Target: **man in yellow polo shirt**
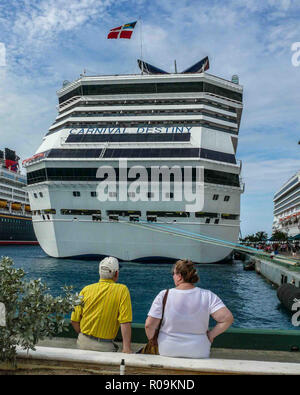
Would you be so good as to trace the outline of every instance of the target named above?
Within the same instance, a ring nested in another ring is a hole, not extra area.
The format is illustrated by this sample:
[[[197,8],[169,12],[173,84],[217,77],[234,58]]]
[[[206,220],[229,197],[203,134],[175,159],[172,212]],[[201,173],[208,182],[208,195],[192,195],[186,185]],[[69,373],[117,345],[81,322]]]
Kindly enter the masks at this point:
[[[76,306],[71,316],[71,320],[73,327],[78,334],[77,345],[80,349],[85,349],[97,351],[118,351],[118,347],[114,342],[120,325],[123,342],[123,347],[122,351],[125,353],[131,353],[131,333],[132,311],[130,295],[127,285],[117,284],[119,273],[119,267],[118,260],[113,257],[107,257],[100,262],[99,266],[100,282],[89,285],[83,288],[80,294],[83,298],[83,306]]]

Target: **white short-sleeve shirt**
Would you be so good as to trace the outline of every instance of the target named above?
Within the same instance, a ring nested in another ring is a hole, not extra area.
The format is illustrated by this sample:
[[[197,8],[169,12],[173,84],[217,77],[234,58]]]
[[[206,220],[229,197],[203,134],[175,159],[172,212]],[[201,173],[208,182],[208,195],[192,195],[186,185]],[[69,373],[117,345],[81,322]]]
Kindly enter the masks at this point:
[[[210,349],[210,343],[206,335],[208,328],[210,315],[225,306],[221,299],[215,294],[209,290],[196,287],[188,290],[181,290],[173,288],[169,290],[165,311],[158,339],[159,349],[160,355],[181,357],[200,358],[209,357]],[[164,295],[167,290],[162,290],[156,297],[153,302],[148,315],[155,318],[162,318],[162,304]]]

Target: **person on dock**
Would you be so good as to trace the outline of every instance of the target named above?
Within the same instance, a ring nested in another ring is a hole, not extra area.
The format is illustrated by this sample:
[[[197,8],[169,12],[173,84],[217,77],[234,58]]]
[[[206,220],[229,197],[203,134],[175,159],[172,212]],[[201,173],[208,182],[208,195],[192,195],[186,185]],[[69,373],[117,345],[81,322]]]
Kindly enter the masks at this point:
[[[158,347],[160,355],[172,357],[201,358],[209,358],[211,345],[215,338],[229,328],[233,322],[233,315],[218,296],[209,290],[199,288],[193,285],[199,281],[197,272],[192,262],[187,260],[178,260],[173,267],[173,277],[175,288],[170,289],[168,295],[165,306],[164,317],[160,329],[158,337]],[[156,297],[153,302],[147,317],[145,325],[146,334],[149,340],[153,337],[156,329],[159,325],[162,315],[162,303],[166,290],[162,290]],[[210,331],[208,328],[210,315],[217,323]]]
[[[118,351],[118,346],[114,341],[120,326],[122,336],[124,353],[131,353],[131,333],[132,311],[131,300],[129,291],[126,285],[117,283],[119,276],[119,264],[117,259],[113,257],[106,257],[100,262],[99,266],[100,282],[85,286],[80,293],[83,298],[83,306],[76,306],[71,316],[71,322],[73,327],[78,334],[77,344],[78,348],[97,351],[104,351],[111,352]]]

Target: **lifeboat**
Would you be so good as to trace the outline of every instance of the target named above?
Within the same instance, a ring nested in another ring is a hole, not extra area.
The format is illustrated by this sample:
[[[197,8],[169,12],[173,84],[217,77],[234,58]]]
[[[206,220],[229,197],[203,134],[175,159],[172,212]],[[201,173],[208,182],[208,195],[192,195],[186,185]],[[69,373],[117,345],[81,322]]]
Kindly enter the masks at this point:
[[[19,203],[12,203],[11,207],[13,210],[20,211],[21,209],[21,204]]]
[[[30,212],[31,210],[30,205],[25,205],[25,210],[26,212]]]
[[[7,208],[7,201],[4,200],[0,200],[0,208]]]

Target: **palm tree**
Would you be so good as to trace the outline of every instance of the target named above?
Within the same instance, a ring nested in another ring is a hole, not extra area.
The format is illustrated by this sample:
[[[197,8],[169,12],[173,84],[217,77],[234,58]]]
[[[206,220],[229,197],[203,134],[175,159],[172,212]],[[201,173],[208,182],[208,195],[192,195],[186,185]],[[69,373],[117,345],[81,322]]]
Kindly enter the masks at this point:
[[[258,242],[259,241],[266,241],[268,238],[268,234],[266,232],[262,231],[257,231],[259,232],[256,232],[255,236]]]

